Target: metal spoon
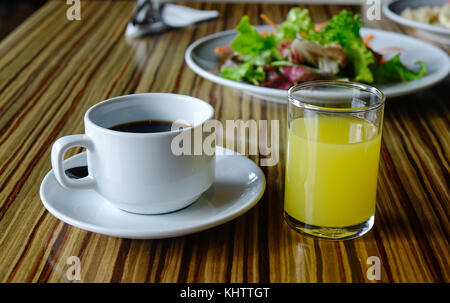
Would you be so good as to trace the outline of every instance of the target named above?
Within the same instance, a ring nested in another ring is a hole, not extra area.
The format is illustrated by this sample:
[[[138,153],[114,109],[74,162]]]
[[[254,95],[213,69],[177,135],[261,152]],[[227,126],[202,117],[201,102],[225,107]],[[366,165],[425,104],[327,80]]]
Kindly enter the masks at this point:
[[[218,17],[218,11],[214,10],[198,10],[185,6],[170,4],[166,4],[160,5],[159,1],[145,0],[138,0],[136,9],[133,18],[129,23],[126,30],[126,36],[133,37],[139,37],[148,34],[153,34],[160,33],[170,28],[176,28],[185,27],[198,22],[207,20]]]
[[[128,24],[126,31],[126,36],[137,37],[142,36],[148,34],[154,34],[159,33],[164,31],[169,27],[161,20],[160,7],[159,2],[155,2],[150,0],[137,0],[137,6],[131,21]]]

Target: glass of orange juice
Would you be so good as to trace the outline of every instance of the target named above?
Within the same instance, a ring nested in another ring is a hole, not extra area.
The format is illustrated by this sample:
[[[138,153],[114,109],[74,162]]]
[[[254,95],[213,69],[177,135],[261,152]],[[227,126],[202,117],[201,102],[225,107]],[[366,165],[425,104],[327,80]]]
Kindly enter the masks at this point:
[[[311,81],[292,87],[288,92],[288,114],[284,214],[286,222],[294,229],[305,234],[323,239],[336,240],[351,239],[362,235],[371,229],[374,223],[375,205],[384,105],[385,98],[382,92],[373,87],[358,83],[339,81]]]

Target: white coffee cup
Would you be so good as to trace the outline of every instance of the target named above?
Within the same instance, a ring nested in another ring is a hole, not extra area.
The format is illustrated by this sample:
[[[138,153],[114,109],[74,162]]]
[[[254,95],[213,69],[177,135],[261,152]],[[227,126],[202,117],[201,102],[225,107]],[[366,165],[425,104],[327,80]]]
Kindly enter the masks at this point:
[[[192,203],[213,184],[214,177],[215,159],[214,154],[188,155],[175,155],[171,149],[171,141],[182,132],[195,132],[195,128],[202,128],[204,123],[214,117],[214,109],[207,103],[194,97],[165,93],[144,93],[117,97],[100,102],[89,109],[84,116],[85,134],[67,136],[60,138],[53,144],[51,156],[53,171],[56,178],[63,187],[73,189],[93,189],[118,208],[129,212],[145,214],[159,214],[178,210]],[[154,133],[133,133],[117,131],[108,128],[116,125],[141,120],[186,121],[192,127],[179,130]],[[79,146],[87,149],[88,176],[81,179],[72,179],[66,176],[63,164],[63,157],[68,148]]]

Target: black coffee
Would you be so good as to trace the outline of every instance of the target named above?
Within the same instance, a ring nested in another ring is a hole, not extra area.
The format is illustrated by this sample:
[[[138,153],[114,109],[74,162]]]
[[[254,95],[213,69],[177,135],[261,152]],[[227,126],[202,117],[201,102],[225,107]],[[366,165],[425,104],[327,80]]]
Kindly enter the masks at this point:
[[[117,131],[135,133],[147,133],[168,132],[177,129],[181,129],[186,128],[191,126],[179,123],[176,123],[171,121],[151,120],[143,120],[141,121],[134,121],[116,125],[109,128],[109,129]]]

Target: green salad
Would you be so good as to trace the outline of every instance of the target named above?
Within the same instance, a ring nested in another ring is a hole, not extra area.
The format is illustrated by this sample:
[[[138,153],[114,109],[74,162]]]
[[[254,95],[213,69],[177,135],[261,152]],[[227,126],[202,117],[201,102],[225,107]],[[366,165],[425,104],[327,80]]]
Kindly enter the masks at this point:
[[[250,24],[248,16],[243,16],[237,28],[238,34],[229,46],[216,48],[216,53],[220,59],[220,75],[225,78],[236,81],[243,81],[256,85],[282,89],[286,89],[293,85],[304,81],[334,79],[357,81],[372,84],[379,84],[414,80],[423,76],[427,70],[424,62],[418,60],[416,71],[410,70],[401,63],[399,52],[386,61],[382,52],[371,49],[369,45],[372,35],[363,39],[360,35],[360,30],[363,25],[359,14],[353,14],[344,10],[330,19],[327,23],[315,25],[311,20],[308,9],[292,8],[289,12],[285,21],[279,26],[262,14],[263,19],[270,23],[275,29],[271,32],[260,33]],[[390,51],[400,49],[393,47]]]

